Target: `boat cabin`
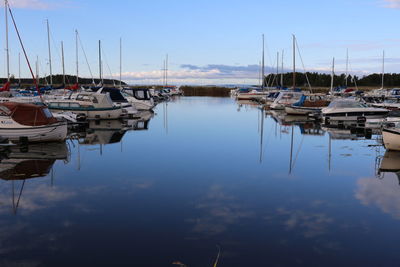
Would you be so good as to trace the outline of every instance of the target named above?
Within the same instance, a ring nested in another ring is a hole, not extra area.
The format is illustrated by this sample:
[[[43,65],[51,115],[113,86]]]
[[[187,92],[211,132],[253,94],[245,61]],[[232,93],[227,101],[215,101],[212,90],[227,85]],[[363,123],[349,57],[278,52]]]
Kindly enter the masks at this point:
[[[142,88],[125,88],[121,91],[124,93],[139,100],[151,100],[151,96],[149,90],[150,89]]]

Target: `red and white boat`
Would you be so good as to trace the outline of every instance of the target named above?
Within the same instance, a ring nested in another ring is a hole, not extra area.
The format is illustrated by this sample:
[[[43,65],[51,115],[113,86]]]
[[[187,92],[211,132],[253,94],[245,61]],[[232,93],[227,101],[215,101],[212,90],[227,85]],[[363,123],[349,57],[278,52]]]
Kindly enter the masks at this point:
[[[67,136],[67,122],[61,122],[55,118],[46,106],[13,102],[7,102],[5,103],[0,103],[0,136],[7,138],[12,142],[41,142],[64,141]]]

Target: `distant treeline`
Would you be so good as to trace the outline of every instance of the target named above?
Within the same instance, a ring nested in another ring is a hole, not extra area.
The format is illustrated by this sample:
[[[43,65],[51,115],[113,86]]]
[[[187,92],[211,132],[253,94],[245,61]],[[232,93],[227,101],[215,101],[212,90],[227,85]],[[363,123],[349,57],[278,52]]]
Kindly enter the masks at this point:
[[[347,80],[347,86],[381,86],[382,80],[382,75],[374,73],[361,78],[357,76],[348,75]],[[314,72],[307,72],[307,76],[312,87],[330,87],[331,83],[331,74],[326,74]],[[384,75],[384,87],[393,87],[400,86],[400,74],[394,73],[389,73]],[[272,86],[281,85],[281,75],[276,76],[276,74],[270,74],[265,77],[264,84]],[[307,81],[305,73],[296,73],[296,86],[301,87],[307,87]],[[333,85],[335,87],[340,86],[344,86],[346,83],[346,77],[345,73],[340,75],[335,75]],[[283,86],[292,87],[293,83],[293,73],[283,73]]]
[[[63,75],[52,75],[53,83],[53,85],[62,85],[63,83]],[[34,85],[33,84],[33,79],[31,78],[21,78],[21,85],[30,86]],[[77,80],[76,76],[66,75],[66,84],[75,84]],[[78,79],[78,83],[81,84],[92,84],[93,80],[90,78],[85,78],[79,77]],[[119,85],[119,80],[107,79],[103,79],[103,84],[110,85],[115,85],[113,84]],[[39,78],[39,84],[42,85],[46,85],[50,83],[50,76],[46,76],[46,77]],[[11,84],[19,84],[19,79],[14,77],[15,76],[11,76],[10,79]],[[0,78],[0,83],[3,84],[7,82],[7,78]],[[100,79],[94,79],[95,84],[99,84],[100,83]],[[122,82],[122,85],[126,85],[126,83]]]

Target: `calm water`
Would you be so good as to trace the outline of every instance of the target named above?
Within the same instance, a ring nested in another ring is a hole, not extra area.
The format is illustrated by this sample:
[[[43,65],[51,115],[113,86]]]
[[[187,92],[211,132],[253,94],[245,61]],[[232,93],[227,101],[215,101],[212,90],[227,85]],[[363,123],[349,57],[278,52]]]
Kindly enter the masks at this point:
[[[397,153],[386,154],[376,135],[365,137],[343,130],[327,129],[301,119],[262,112],[256,107],[238,104],[230,98],[209,98],[183,97],[167,104],[159,104],[150,122],[132,121],[128,123],[138,130],[123,131],[118,123],[93,124],[88,132],[74,135],[75,139],[64,144],[31,145],[27,151],[16,148],[2,155],[0,189],[0,266],[88,266],[92,265],[165,266],[213,266],[220,250],[218,266],[398,266],[400,259],[397,247],[400,233],[400,188],[395,169],[400,169],[400,159]],[[390,169],[383,173],[380,167]]]

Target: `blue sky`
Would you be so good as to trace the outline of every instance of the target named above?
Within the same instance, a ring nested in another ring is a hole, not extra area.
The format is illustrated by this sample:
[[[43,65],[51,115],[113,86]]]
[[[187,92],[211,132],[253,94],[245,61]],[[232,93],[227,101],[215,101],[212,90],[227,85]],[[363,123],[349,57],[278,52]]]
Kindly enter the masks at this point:
[[[386,72],[400,72],[400,31],[397,26],[400,20],[400,0],[375,0],[297,1],[293,0],[267,1],[205,0],[201,1],[165,0],[142,1],[64,0],[10,0],[11,5],[32,65],[38,55],[41,75],[48,74],[47,38],[45,20],[49,19],[52,35],[52,49],[53,73],[61,73],[60,42],[64,41],[67,73],[75,74],[75,48],[74,29],[78,30],[94,76],[98,77],[98,40],[102,40],[104,55],[104,75],[111,76],[106,63],[115,77],[119,76],[119,38],[123,39],[123,79],[130,83],[161,83],[164,56],[169,53],[170,83],[187,84],[255,83],[258,76],[258,65],[261,58],[261,34],[265,34],[267,70],[276,67],[276,53],[285,50],[285,68],[292,69],[291,35],[296,34],[306,70],[330,71],[332,56],[336,58],[337,73],[344,72],[346,49],[349,49],[351,72],[361,75],[381,71],[382,51],[386,50]],[[21,51],[14,30],[10,24],[11,73],[18,75],[18,53]],[[91,77],[81,49],[79,67],[82,76]],[[4,42],[4,12],[0,12],[0,33]],[[21,66],[22,77],[28,77],[28,69],[25,63]],[[5,75],[5,55],[1,74]],[[303,69],[298,59],[298,70]]]

